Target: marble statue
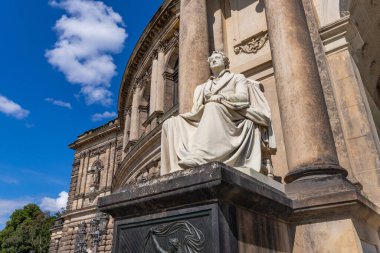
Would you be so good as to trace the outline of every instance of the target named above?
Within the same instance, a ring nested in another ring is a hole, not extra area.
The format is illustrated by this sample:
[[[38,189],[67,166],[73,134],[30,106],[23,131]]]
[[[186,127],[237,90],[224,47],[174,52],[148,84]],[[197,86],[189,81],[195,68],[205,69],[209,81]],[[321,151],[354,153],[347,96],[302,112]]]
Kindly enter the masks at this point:
[[[260,171],[262,154],[262,149],[275,150],[276,146],[271,124],[271,113],[266,99],[260,87],[260,83],[246,78],[241,74],[234,74],[229,69],[229,59],[220,51],[214,51],[208,60],[213,75],[206,82],[196,87],[193,99],[193,106],[191,111],[171,118],[164,122],[162,130],[161,151],[161,175],[215,161],[222,162],[251,175],[252,171]]]

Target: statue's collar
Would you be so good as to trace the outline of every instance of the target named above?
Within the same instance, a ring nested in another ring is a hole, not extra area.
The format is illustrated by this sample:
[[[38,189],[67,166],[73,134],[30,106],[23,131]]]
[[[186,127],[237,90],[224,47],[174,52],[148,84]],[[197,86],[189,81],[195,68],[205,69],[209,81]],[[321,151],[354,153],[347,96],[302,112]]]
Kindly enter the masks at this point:
[[[230,72],[230,70],[229,69],[225,69],[221,71],[217,77],[216,77],[212,75],[210,78],[211,80],[221,78],[224,74],[228,72],[229,74]]]

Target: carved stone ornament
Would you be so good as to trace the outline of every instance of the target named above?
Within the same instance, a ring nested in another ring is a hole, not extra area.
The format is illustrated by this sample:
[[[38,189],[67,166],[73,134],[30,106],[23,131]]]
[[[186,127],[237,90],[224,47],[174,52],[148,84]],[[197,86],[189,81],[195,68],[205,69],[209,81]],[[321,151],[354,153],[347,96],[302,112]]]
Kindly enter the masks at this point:
[[[235,54],[239,54],[243,52],[244,53],[249,54],[256,53],[262,48],[263,48],[269,39],[269,36],[267,30],[266,32],[262,32],[256,36],[255,36],[248,40],[244,41],[238,45],[234,47],[234,50]]]
[[[167,51],[174,47],[178,47],[179,39],[179,32],[177,31],[175,31],[173,35],[169,40],[165,42],[165,46],[166,50]]]
[[[89,172],[90,172],[92,179],[92,181],[90,187],[90,193],[94,193],[97,189],[98,190],[100,182],[101,172],[104,167],[104,166],[101,160],[98,160],[94,162]]]
[[[177,221],[179,222],[174,222],[167,225],[161,225],[151,228],[146,236],[146,238],[141,252],[144,253],[156,252],[163,253],[171,252],[186,253],[198,253],[203,252],[205,240],[205,237],[203,233],[189,222],[187,221]],[[158,237],[168,239],[168,249],[164,249],[160,244],[157,239]]]
[[[160,174],[160,164],[158,160],[155,160],[150,163],[141,170],[134,176],[129,180],[128,184],[141,183],[143,183],[149,180],[154,178],[158,178]]]

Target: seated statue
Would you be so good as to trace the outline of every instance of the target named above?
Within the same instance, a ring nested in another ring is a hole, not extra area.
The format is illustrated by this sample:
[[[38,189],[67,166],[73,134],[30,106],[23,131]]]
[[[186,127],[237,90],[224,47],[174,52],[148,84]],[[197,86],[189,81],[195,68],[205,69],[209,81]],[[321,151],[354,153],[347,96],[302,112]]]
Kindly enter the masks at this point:
[[[241,74],[235,74],[229,71],[229,59],[220,51],[214,51],[208,60],[213,75],[206,82],[196,87],[193,100],[193,106],[191,111],[171,118],[165,121],[162,128],[161,151],[161,175],[215,161],[221,162],[251,175],[253,171],[261,171],[262,148],[273,152],[276,147],[271,125],[271,116],[270,109],[258,82],[246,78]]]

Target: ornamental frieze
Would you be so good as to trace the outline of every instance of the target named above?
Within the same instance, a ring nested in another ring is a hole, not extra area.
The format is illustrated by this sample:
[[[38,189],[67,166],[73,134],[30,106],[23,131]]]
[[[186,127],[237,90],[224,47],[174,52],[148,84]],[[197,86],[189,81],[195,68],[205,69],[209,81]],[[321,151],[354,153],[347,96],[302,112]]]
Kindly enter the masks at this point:
[[[269,36],[267,31],[263,32],[262,32],[257,35],[250,38],[251,39],[246,40],[239,44],[234,47],[234,50],[235,54],[245,53],[246,54],[254,54],[256,53],[265,46],[269,39]]]

